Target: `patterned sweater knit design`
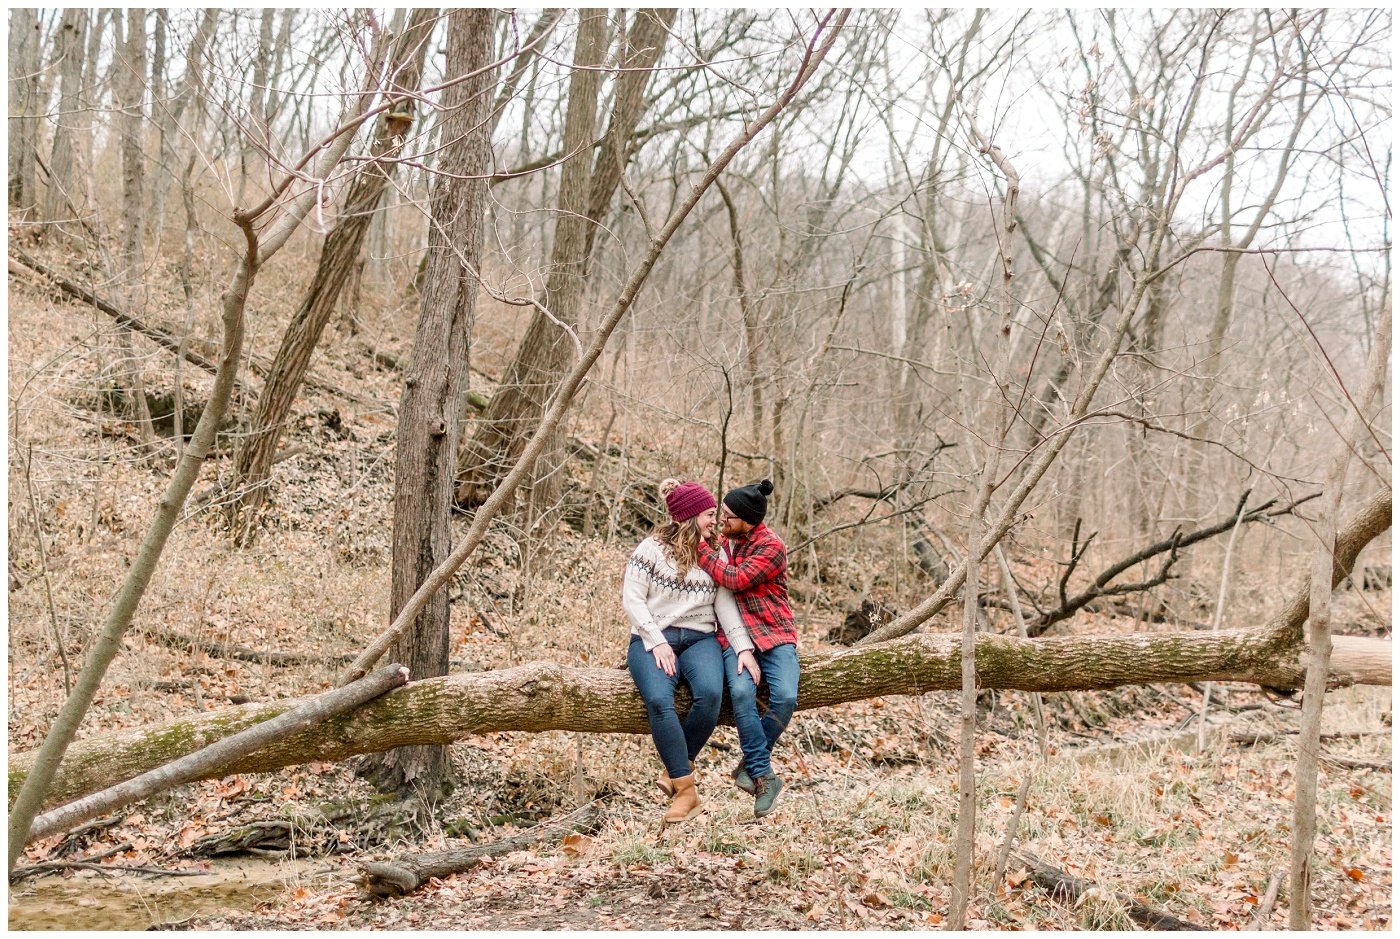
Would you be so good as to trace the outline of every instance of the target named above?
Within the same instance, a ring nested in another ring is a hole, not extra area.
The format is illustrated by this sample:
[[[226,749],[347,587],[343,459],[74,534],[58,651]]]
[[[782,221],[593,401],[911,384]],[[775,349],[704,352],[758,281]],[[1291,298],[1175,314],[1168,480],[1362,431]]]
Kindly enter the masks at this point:
[[[676,627],[714,634],[717,622],[722,628],[729,645],[738,651],[754,648],[731,590],[719,587],[698,565],[682,576],[667,556],[663,545],[654,537],[648,537],[639,544],[628,561],[624,576],[622,594],[623,607],[631,624],[631,634],[640,636],[647,652],[664,642],[663,628]]]

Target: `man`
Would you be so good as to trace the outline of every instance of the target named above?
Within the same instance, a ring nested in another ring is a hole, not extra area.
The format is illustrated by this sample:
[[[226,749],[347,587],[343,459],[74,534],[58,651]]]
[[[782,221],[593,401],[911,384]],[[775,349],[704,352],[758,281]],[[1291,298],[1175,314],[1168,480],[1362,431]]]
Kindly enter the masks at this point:
[[[733,489],[724,495],[719,515],[720,532],[726,540],[724,549],[712,549],[702,540],[697,564],[720,585],[733,591],[754,646],[754,654],[769,691],[768,711],[760,717],[756,699],[757,681],[745,670],[723,636],[719,636],[725,663],[725,673],[744,758],[732,773],[737,787],[755,796],[755,818],[771,814],[784,784],[771,767],[771,753],[795,710],[799,672],[793,618],[786,587],[786,548],[781,538],[763,523],[773,485],[767,478],[759,483]]]

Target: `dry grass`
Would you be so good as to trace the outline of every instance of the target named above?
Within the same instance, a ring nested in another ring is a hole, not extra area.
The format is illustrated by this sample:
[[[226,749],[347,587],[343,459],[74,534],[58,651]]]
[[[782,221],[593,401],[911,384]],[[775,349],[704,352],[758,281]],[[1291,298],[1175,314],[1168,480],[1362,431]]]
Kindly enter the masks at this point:
[[[877,700],[799,714],[778,756],[788,787],[777,815],[755,824],[749,799],[726,785],[738,749],[733,729],[721,728],[699,764],[708,811],[678,831],[661,831],[653,749],[646,737],[502,734],[465,741],[452,749],[463,783],[433,825],[392,848],[369,846],[315,875],[300,874],[264,912],[200,918],[201,927],[319,925],[455,928],[930,928],[947,907],[956,798],[955,694]],[[972,926],[1061,929],[1123,927],[1117,892],[1223,929],[1247,927],[1271,874],[1287,864],[1293,754],[1289,741],[1232,747],[1225,729],[1294,727],[1297,710],[1269,703],[1222,723],[1203,754],[1178,737],[1199,697],[1188,688],[1077,696],[1090,726],[1060,698],[1051,700],[1051,756],[1038,767],[1025,698],[998,694],[981,720],[977,883]],[[290,434],[308,450],[276,468],[277,505],[254,548],[235,551],[211,511],[192,512],[175,533],[129,637],[81,733],[87,736],[249,699],[307,693],[332,680],[332,665],[287,669],[171,650],[148,635],[158,628],[264,649],[328,655],[354,651],[387,620],[391,419],[312,392]],[[10,321],[10,566],[23,585],[10,591],[10,748],[31,750],[64,693],[25,480],[29,450],[57,629],[74,667],[104,611],[161,488],[165,470],[137,460],[128,438],[96,435],[96,418],[81,400],[95,385],[100,361],[91,336],[109,324],[13,288]],[[631,544],[585,539],[562,527],[542,548],[503,524],[456,581],[452,657],[493,669],[535,659],[611,667],[622,660],[626,634],[617,611],[622,566]],[[1334,927],[1387,928],[1390,921],[1390,774],[1323,764],[1319,794],[1318,923]],[[580,798],[605,799],[604,827],[581,848],[521,852],[396,904],[369,904],[348,885],[355,859],[443,844],[448,822],[465,822],[484,841],[554,813]],[[230,796],[227,781],[184,787],[81,843],[81,852],[131,839],[136,846],[113,862],[157,862],[197,824],[206,833],[304,801],[368,795],[345,767],[308,767],[263,776]],[[1020,837],[1034,853],[1106,889],[1072,910],[1027,884],[1014,863],[1004,883],[988,882],[1021,779],[1036,773]],[[897,552],[842,548],[822,563],[838,601],[860,586],[906,601],[920,586]],[[373,369],[345,336],[330,337],[318,370],[362,394],[393,395],[395,375]],[[1346,689],[1328,698],[1327,730],[1375,730],[1390,725],[1390,689]],[[840,611],[811,581],[802,585],[803,644],[811,648]],[[1326,753],[1390,764],[1388,736],[1325,743]],[[1352,622],[1378,617],[1376,599],[1350,593],[1342,598]],[[1083,631],[1129,629],[1132,624],[1103,618],[1075,623]],[[349,436],[334,432],[316,412],[339,408]],[[1259,704],[1258,694],[1222,692],[1226,703]],[[256,341],[265,350],[276,331],[263,325]],[[184,371],[191,394],[205,379]],[[170,379],[166,362],[148,380]],[[1272,921],[1285,922],[1286,897]]]

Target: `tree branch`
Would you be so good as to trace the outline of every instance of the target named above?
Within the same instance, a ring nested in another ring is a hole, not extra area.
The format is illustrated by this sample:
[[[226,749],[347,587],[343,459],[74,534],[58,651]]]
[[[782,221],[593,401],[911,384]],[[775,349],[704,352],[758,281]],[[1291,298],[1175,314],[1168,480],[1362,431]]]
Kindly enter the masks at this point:
[[[387,666],[350,685],[309,699],[283,714],[238,733],[223,738],[200,750],[92,795],[67,804],[35,819],[27,837],[30,842],[67,829],[105,813],[192,780],[224,775],[223,767],[284,736],[308,729],[333,717],[344,714],[408,681],[408,669],[396,664]]]
[[[1087,589],[1072,598],[1067,598],[1065,585],[1092,538],[1093,534],[1080,546],[1077,541],[1078,522],[1076,526],[1075,543],[1079,550],[1072,555],[1059,585],[1060,605],[1057,609],[1045,612],[1030,628],[1032,637],[1042,634],[1050,625],[1072,616],[1094,600],[1104,596],[1120,595],[1148,590],[1165,583],[1170,567],[1176,562],[1178,551],[1231,530],[1238,519],[1241,524],[1290,514],[1300,505],[1318,497],[1320,493],[1309,494],[1278,508],[1274,507],[1278,500],[1273,499],[1241,514],[1241,510],[1250,494],[1247,490],[1241,497],[1234,512],[1219,522],[1186,534],[1176,531],[1168,538],[1147,546],[1106,568]],[[1131,568],[1165,552],[1170,556],[1157,575],[1142,583],[1108,586],[1112,580]]]

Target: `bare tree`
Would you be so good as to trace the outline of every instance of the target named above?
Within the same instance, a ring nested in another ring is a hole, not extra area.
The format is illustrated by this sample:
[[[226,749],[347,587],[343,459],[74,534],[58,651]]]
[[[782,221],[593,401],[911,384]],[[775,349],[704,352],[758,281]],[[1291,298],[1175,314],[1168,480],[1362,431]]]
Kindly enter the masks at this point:
[[[39,83],[41,63],[41,24],[38,10],[29,8],[14,8],[9,13],[8,58],[9,62],[9,105],[10,127],[8,150],[9,180],[9,204],[12,211],[18,211],[21,218],[26,218],[32,213],[37,195],[37,162],[40,126],[38,116],[42,111],[39,96]]]
[[[270,196],[251,209],[234,211],[233,220],[243,237],[244,248],[224,293],[221,312],[223,331],[214,385],[188,446],[183,449],[144,537],[109,608],[101,630],[91,644],[85,664],[35,756],[33,767],[14,799],[9,820],[9,867],[12,871],[27,839],[29,829],[110,665],[121,650],[122,637],[131,624],[190,491],[209,452],[233,391],[244,338],[244,313],[249,291],[262,265],[285,244],[310,207],[310,197],[348,145],[348,139],[363,121],[366,108],[360,104],[354,114],[285,173]],[[310,163],[322,176],[297,176]],[[260,232],[256,223],[270,214],[276,219]],[[369,52],[374,60],[383,52],[375,44]]]
[[[469,343],[477,289],[483,216],[490,162],[489,111],[496,79],[492,69],[491,9],[451,11],[447,25],[447,76],[469,78],[448,88],[441,103],[447,115],[441,126],[442,159],[432,194],[427,283],[400,402],[396,440],[391,614],[397,614],[422,583],[451,551],[451,517],[458,443],[469,362]],[[439,592],[425,605],[390,653],[418,679],[446,674],[449,655],[449,605],[445,592]],[[402,747],[368,761],[365,772],[381,789],[437,791],[449,772],[444,747]]]
[[[369,161],[361,164],[354,177],[336,223],[323,242],[317,267],[298,309],[293,313],[260,394],[249,431],[236,452],[233,484],[237,494],[233,508],[243,515],[242,526],[245,540],[254,532],[255,514],[268,495],[267,480],[282,433],[321,336],[358,261],[367,231],[414,123],[415,96],[421,83],[423,63],[438,13],[433,8],[417,8],[398,39],[389,60],[385,91],[387,104],[370,147]]]
[[[146,299],[145,280],[144,222],[146,214],[145,156],[141,145],[145,125],[146,33],[144,8],[128,8],[124,44],[118,56],[117,94],[121,109],[119,120],[122,175],[122,241],[119,267],[125,309],[138,314],[144,312]],[[123,371],[125,396],[134,412],[142,443],[147,449],[155,444],[155,433],[146,394],[141,359],[134,351],[130,331],[123,328],[120,333],[120,350],[126,367]]]
[[[1308,610],[1307,645],[1303,657],[1306,668],[1298,746],[1288,896],[1291,929],[1303,930],[1312,928],[1311,870],[1315,848],[1317,776],[1323,701],[1329,682],[1328,667],[1333,648],[1331,605],[1334,559],[1338,551],[1342,496],[1354,450],[1358,448],[1364,432],[1372,435],[1373,407],[1385,388],[1391,344],[1391,319],[1383,319],[1371,349],[1364,378],[1334,446],[1324,499],[1326,503],[1314,527],[1318,541],[1313,554]],[[1388,454],[1384,455],[1388,470],[1390,462]]]
[[[974,118],[969,116],[969,137],[980,153],[985,154],[1005,179],[998,236],[998,308],[999,322],[995,342],[995,361],[989,376],[993,385],[990,408],[994,415],[968,526],[967,581],[965,585],[961,661],[961,708],[959,808],[952,901],[947,927],[954,930],[962,929],[971,892],[976,810],[976,709],[977,681],[975,655],[978,608],[980,560],[987,552],[983,547],[986,525],[984,516],[990,504],[1003,456],[1003,449],[1012,421],[1010,356],[1015,297],[1012,290],[1014,271],[1013,239],[1016,228],[1016,207],[1020,189],[1020,176],[1001,148],[982,134]],[[968,407],[968,414],[971,419],[976,409]]]
[[[48,182],[42,217],[46,223],[59,226],[58,231],[63,234],[72,230],[71,222],[82,218],[86,203],[83,167],[75,161],[84,133],[80,128],[83,112],[80,94],[83,77],[83,44],[86,38],[87,12],[81,9],[67,8],[63,12],[54,46],[54,56],[59,70],[60,91],[48,166]]]
[[[621,184],[623,173],[635,147],[634,133],[644,110],[646,84],[665,44],[675,10],[645,10],[637,12],[620,53],[612,113],[596,159],[592,154],[603,74],[600,69],[607,52],[607,18],[603,11],[581,12],[563,141],[564,158],[549,265],[540,299],[529,300],[536,310],[503,381],[464,452],[465,473],[456,498],[464,503],[479,504],[499,483],[514,462],[542,416],[576,348],[597,226]],[[561,483],[557,469],[562,456],[562,440],[552,440],[531,484],[531,503],[537,510],[555,503]]]

